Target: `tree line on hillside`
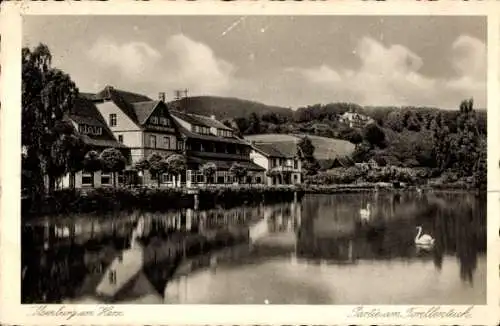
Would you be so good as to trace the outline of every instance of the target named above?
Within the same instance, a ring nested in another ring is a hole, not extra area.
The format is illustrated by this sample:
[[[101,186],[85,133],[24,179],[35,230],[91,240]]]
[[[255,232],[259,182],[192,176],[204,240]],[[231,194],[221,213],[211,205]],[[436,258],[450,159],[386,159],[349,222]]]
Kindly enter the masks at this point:
[[[241,117],[224,121],[226,125],[230,126],[243,135],[266,133],[307,134],[347,140],[356,145],[353,155],[354,162],[367,162],[373,159],[380,166],[387,165],[406,168],[422,167],[432,169],[434,176],[446,173],[453,175],[452,179],[473,177],[476,183],[484,186],[486,182],[486,134],[487,130],[486,111],[474,110],[472,99],[462,101],[457,111],[423,107],[386,107],[364,108],[358,105],[349,103],[333,103],[325,105],[315,105],[299,108],[291,117],[274,113],[266,113],[260,116],[254,113],[247,117]],[[346,112],[356,112],[372,118],[374,122],[360,128],[351,128],[338,118]],[[310,170],[316,170],[316,163]]]

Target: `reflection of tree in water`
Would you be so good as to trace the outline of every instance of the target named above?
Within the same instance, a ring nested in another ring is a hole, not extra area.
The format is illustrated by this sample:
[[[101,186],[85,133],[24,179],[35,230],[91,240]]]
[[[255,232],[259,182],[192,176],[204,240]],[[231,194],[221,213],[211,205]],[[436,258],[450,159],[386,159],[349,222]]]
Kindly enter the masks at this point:
[[[299,244],[298,249],[300,255],[309,255],[336,256],[340,244],[338,235],[332,235],[329,241],[316,239],[314,228],[314,220],[318,218],[329,219],[334,223],[341,224],[342,220],[337,221],[335,216],[344,213],[345,207],[349,207],[354,219],[360,208],[367,203],[372,203],[372,215],[369,225],[359,223],[354,233],[354,257],[366,259],[390,259],[400,257],[414,257],[416,253],[419,257],[433,259],[436,269],[441,269],[445,254],[455,254],[460,263],[460,274],[463,280],[470,282],[476,268],[478,255],[486,250],[486,202],[484,198],[476,198],[470,194],[444,193],[434,193],[417,196],[411,193],[397,193],[387,194],[378,194],[360,195],[356,197],[343,195],[335,196],[307,198],[303,203],[304,212],[298,238]],[[417,233],[416,226],[422,226],[423,230],[435,238],[435,246],[430,250],[416,250],[414,240]]]
[[[478,254],[486,250],[486,202],[485,198],[474,198],[469,196],[451,197],[447,194],[430,201],[433,208],[437,209],[433,223],[436,242],[434,250],[434,260],[436,267],[440,268],[442,263],[444,253],[450,253],[455,254],[460,262],[460,275],[463,280],[472,283],[474,272],[477,266],[477,260]]]

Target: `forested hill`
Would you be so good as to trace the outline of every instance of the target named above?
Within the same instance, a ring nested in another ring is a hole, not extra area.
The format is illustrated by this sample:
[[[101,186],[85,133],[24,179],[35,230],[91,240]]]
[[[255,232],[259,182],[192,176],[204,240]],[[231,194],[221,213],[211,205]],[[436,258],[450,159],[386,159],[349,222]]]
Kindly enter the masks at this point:
[[[294,110],[284,107],[272,106],[257,102],[235,98],[210,96],[198,96],[170,102],[172,106],[179,108],[185,108],[187,112],[210,116],[214,115],[220,120],[229,122],[243,134],[274,133],[291,133],[304,132],[327,137],[337,137],[344,138],[338,134],[346,131],[338,123],[338,116],[350,110],[369,116],[374,119],[379,126],[397,131],[406,129],[416,131],[423,129],[428,129],[430,122],[437,113],[441,113],[453,133],[459,111],[459,101],[456,110],[445,110],[437,108],[408,106],[401,107],[393,106],[382,107],[378,106],[361,106],[356,104],[343,102],[323,104],[314,104],[298,108]],[[486,132],[486,110],[476,108],[477,125],[481,132]]]
[[[215,115],[219,120],[230,119],[240,117],[245,117],[249,116],[253,113],[260,115],[273,113],[282,116],[290,118],[293,116],[293,111],[289,108],[276,106],[272,106],[257,102],[235,98],[210,96],[197,96],[195,97],[190,97],[177,101],[172,101],[170,104],[178,108],[185,108],[187,112],[210,116],[211,115]]]

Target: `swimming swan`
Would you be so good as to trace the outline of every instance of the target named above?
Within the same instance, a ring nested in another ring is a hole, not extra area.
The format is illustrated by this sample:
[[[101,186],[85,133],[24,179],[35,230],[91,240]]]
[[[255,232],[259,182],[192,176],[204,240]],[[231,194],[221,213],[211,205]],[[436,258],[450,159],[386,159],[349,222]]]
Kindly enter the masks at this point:
[[[418,245],[428,246],[433,245],[435,241],[430,235],[426,234],[421,234],[422,232],[422,228],[421,226],[417,226],[418,233],[416,237],[415,238],[415,244]]]
[[[367,221],[370,219],[371,212],[370,209],[370,205],[368,202],[366,209],[360,209],[360,216],[362,220]]]

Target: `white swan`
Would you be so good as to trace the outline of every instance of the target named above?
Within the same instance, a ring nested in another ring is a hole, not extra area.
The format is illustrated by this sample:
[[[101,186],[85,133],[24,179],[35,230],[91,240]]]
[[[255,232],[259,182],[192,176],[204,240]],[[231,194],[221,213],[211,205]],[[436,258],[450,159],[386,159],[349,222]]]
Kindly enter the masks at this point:
[[[416,237],[415,238],[415,244],[418,245],[425,246],[429,246],[433,245],[435,241],[430,235],[426,234],[421,234],[422,232],[422,228],[421,226],[417,226],[418,233]]]
[[[371,212],[370,210],[370,206],[371,206],[368,202],[366,209],[360,209],[360,216],[362,220],[367,221],[370,219]]]

